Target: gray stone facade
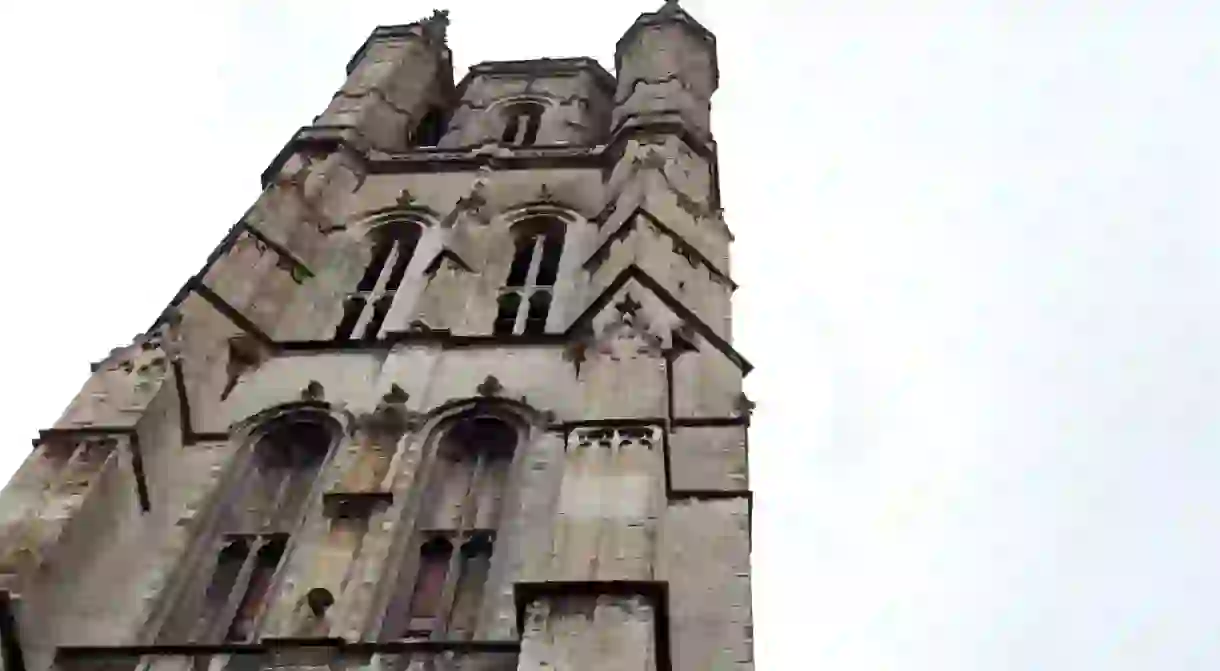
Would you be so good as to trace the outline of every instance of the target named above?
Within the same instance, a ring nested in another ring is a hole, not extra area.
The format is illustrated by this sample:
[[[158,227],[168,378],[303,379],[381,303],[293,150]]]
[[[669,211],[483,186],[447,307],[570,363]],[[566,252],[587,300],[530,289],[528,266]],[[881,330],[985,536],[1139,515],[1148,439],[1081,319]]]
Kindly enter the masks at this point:
[[[95,666],[209,669],[286,667],[644,671],[751,670],[749,405],[740,388],[750,365],[731,346],[729,231],[722,218],[709,108],[718,79],[714,37],[672,1],[632,25],[615,48],[616,79],[590,58],[481,63],[454,84],[443,11],[415,24],[377,28],[348,65],[348,79],[314,123],[299,130],[263,174],[263,193],[150,329],[102,361],[56,425],[41,432],[31,455],[0,496],[0,633],[6,671]]]

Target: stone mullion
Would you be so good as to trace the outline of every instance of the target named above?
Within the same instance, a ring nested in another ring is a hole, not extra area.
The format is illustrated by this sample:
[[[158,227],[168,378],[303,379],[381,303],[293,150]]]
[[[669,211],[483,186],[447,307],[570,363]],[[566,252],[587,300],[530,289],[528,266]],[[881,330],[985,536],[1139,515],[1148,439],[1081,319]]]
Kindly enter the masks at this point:
[[[268,536],[257,536],[251,544],[229,594],[224,608],[215,622],[211,623],[205,642],[223,642],[243,601],[248,588],[261,551],[268,541]]]
[[[353,334],[364,334],[364,330],[368,328],[373,319],[377,302],[384,292],[397,259],[402,250],[400,245],[396,243],[391,246],[391,251],[387,256],[379,271],[378,279],[374,286],[365,296],[365,304],[353,330]],[[376,338],[376,333],[371,335]]]
[[[475,467],[470,479],[466,494],[461,505],[458,520],[458,527],[454,532],[453,547],[437,617],[438,626],[434,628],[434,637],[438,634],[447,634],[454,604],[462,566],[462,549],[464,542],[477,518],[478,508],[478,495],[485,470],[485,458],[483,453],[479,452],[475,462]]]
[[[530,121],[530,115],[522,113],[519,113],[516,117],[517,126],[515,135],[512,144],[520,146],[524,143],[525,136],[528,132]]]
[[[537,288],[536,284],[542,261],[546,235],[537,235],[534,240],[534,247],[531,253],[530,265],[525,282],[521,289],[521,300],[518,306],[513,331],[514,335],[523,333],[528,316],[531,301],[534,292]]]

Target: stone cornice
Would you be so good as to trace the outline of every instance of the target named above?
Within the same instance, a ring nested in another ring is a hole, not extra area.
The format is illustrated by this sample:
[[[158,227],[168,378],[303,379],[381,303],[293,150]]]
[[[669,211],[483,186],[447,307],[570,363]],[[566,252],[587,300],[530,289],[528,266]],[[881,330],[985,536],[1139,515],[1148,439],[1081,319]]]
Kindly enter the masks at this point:
[[[377,41],[415,37],[426,39],[423,35],[413,31],[422,29],[422,21],[409,24],[383,25],[375,28],[349,60],[346,66],[346,74],[350,75],[356,68],[373,43]],[[442,51],[446,61],[452,61],[452,51],[446,46],[441,45]]]
[[[485,61],[472,66],[456,86],[456,96],[460,101],[471,82],[478,77],[490,75],[520,75],[538,78],[560,74],[575,74],[587,71],[597,84],[612,98],[615,88],[615,79],[600,64],[596,59],[589,57],[573,57],[571,58],[549,58],[508,61]]]

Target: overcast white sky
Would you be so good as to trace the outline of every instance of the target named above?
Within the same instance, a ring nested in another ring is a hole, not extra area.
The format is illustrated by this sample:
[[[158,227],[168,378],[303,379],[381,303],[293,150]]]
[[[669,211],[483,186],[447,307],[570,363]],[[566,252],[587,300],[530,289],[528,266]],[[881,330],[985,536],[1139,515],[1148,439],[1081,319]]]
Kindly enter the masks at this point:
[[[735,233],[736,344],[758,366],[747,387],[759,404],[751,437],[755,516],[756,657],[760,671],[806,669],[844,671],[1213,670],[1219,667],[1220,476],[1220,321],[1214,312],[1220,287],[1220,132],[1220,4],[1179,0],[994,0],[987,3],[945,0],[702,0],[683,4],[719,36],[722,85],[714,104],[726,216]],[[16,468],[37,430],[51,424],[86,377],[89,364],[146,327],[258,193],[258,175],[296,128],[312,120],[342,81],[344,64],[376,24],[411,22],[433,6],[407,1],[9,2],[0,6],[5,262],[0,267],[7,372],[0,472]],[[640,11],[655,9],[660,0],[614,2],[449,0],[457,72],[480,60],[590,54],[611,68],[614,42]]]

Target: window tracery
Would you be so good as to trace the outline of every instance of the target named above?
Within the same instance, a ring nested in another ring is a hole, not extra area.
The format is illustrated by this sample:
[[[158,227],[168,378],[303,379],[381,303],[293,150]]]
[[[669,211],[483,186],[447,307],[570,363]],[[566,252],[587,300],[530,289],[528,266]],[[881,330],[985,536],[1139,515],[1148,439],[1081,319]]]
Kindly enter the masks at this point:
[[[507,144],[521,146],[529,146],[536,143],[545,108],[541,103],[534,101],[521,101],[508,105],[503,109],[504,125],[501,140]]]
[[[291,535],[307,508],[316,478],[330,451],[335,431],[323,417],[308,414],[280,417],[259,433],[240,472],[228,491],[209,534],[216,549],[203,555],[176,599],[159,637],[163,643],[194,643],[247,642],[255,635],[258,621],[272,593],[276,573],[286,553]]]
[[[406,271],[415,252],[422,230],[419,224],[409,221],[391,221],[376,228],[371,234],[373,241],[372,255],[354,292],[349,293],[345,301],[343,315],[336,329],[335,338],[339,340],[364,339],[377,339],[396,294],[405,279]]]
[[[444,432],[437,442],[435,459],[429,473],[417,525],[413,555],[414,567],[400,575],[400,587],[387,616],[383,637],[390,639],[442,638],[468,640],[475,635],[494,550],[495,536],[508,483],[508,474],[518,441],[517,429],[497,416],[481,415],[461,419]]]
[[[553,217],[535,217],[514,226],[514,253],[508,276],[500,293],[497,315],[493,330],[497,334],[544,334],[563,249],[564,239],[564,224]]]

